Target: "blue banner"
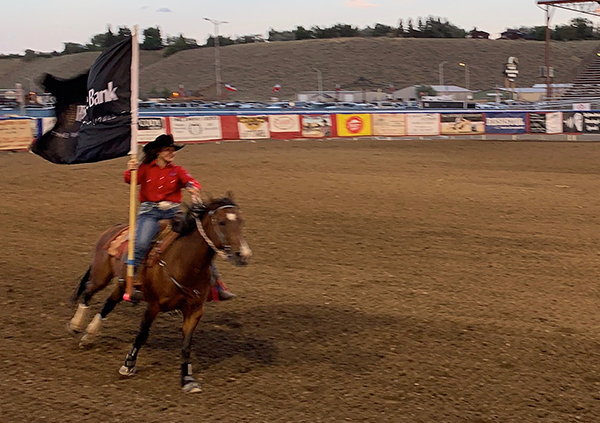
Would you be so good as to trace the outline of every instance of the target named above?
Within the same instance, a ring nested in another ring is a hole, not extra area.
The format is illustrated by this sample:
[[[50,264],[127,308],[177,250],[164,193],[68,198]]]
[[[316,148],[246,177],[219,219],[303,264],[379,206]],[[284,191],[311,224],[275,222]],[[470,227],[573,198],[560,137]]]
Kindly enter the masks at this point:
[[[487,112],[485,116],[486,133],[493,134],[522,134],[527,132],[527,113],[523,112]]]

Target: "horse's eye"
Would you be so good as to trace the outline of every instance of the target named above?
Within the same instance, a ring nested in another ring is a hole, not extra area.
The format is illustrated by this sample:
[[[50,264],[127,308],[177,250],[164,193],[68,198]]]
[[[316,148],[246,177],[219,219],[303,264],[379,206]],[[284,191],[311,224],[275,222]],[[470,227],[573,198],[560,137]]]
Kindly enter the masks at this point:
[[[224,221],[222,221],[220,222],[219,223],[220,226],[225,226],[226,224],[226,222]]]

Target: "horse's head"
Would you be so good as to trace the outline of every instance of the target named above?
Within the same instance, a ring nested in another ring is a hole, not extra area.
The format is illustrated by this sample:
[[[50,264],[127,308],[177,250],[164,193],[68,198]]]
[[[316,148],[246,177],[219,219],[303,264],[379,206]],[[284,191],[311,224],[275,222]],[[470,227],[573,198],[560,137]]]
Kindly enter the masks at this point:
[[[226,197],[215,199],[210,199],[197,214],[200,222],[198,229],[205,240],[216,252],[237,266],[243,266],[247,265],[252,253],[244,238],[243,231],[243,226],[244,220],[238,207],[234,202],[232,193],[227,193]]]

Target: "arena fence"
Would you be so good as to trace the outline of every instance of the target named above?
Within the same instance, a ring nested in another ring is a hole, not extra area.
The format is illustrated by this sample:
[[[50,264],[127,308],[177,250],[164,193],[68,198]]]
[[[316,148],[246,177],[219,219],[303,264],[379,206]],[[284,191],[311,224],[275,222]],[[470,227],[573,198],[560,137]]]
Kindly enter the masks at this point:
[[[494,111],[404,112],[383,110],[364,113],[339,112],[333,113],[311,112],[277,112],[245,113],[235,112],[167,114],[149,113],[140,115],[138,137],[139,143],[145,143],[153,140],[162,133],[172,134],[178,143],[195,143],[234,140],[254,140],[281,139],[285,140],[372,137],[396,138],[409,137],[477,137],[483,139],[506,136],[510,139],[559,139],[558,135],[567,136],[567,140],[591,139],[585,135],[600,135],[600,111]],[[26,150],[37,136],[51,130],[55,118],[0,117],[0,150]]]

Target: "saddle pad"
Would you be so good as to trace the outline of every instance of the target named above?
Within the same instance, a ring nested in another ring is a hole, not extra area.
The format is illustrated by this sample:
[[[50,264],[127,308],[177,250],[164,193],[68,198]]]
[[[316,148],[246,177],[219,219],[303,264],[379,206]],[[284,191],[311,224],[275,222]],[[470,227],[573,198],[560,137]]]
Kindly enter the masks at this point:
[[[109,242],[107,247],[105,248],[110,256],[114,257],[119,258],[127,251],[128,243],[129,231],[129,227],[125,227],[112,238]]]

